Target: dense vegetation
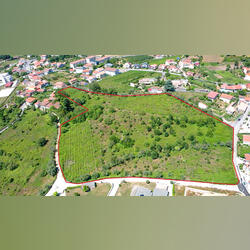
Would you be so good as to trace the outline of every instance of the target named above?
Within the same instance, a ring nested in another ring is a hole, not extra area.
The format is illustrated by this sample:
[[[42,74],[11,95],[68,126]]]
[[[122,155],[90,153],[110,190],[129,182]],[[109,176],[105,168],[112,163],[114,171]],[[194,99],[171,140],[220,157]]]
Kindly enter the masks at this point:
[[[50,116],[39,111],[27,110],[21,120],[16,123],[14,127],[8,129],[0,135],[0,194],[5,195],[19,195],[17,194],[25,195],[38,194],[45,195],[54,179],[53,177],[57,172],[55,165],[54,158],[56,135],[56,127]]]
[[[228,183],[237,183],[232,162],[232,132],[231,128],[167,95],[131,97],[114,97],[88,94],[74,89],[66,89],[64,93],[85,106],[90,110],[62,126],[60,145],[60,162],[66,177],[69,181],[79,182],[111,176],[137,176],[205,181]],[[60,100],[62,104],[61,112],[63,119],[67,120],[82,112],[83,108],[67,101],[63,96]]]

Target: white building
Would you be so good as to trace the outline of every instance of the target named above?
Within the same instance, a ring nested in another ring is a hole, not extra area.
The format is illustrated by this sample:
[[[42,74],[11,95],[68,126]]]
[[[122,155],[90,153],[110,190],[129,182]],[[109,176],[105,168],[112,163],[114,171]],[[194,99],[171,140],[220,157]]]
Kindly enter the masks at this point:
[[[86,59],[86,63],[89,63],[96,62],[96,56],[89,56],[84,59]]]
[[[193,69],[194,69],[194,63],[191,63],[193,62],[189,59],[184,59],[180,61],[179,64],[180,69],[186,68]]]
[[[198,105],[199,108],[202,109],[207,109],[207,105],[201,102],[199,102]]]
[[[7,73],[1,73],[0,76],[0,86],[2,86],[9,82],[11,82],[13,80],[12,76]]]
[[[110,76],[114,76],[118,74],[119,74],[119,69],[113,68],[106,68],[105,71],[106,74]]]
[[[175,79],[177,80],[172,80],[172,83],[175,88],[186,87],[188,83],[188,80],[186,79]]]
[[[81,64],[85,64],[86,62],[86,60],[84,59],[79,59],[81,60],[77,60],[70,63],[70,67],[74,69],[76,66],[77,68],[77,65]]]
[[[158,81],[157,80],[156,78],[143,78],[139,80],[139,84],[149,85],[154,83]]]
[[[250,81],[250,73],[246,73],[246,76],[245,74],[244,80],[249,81]]]

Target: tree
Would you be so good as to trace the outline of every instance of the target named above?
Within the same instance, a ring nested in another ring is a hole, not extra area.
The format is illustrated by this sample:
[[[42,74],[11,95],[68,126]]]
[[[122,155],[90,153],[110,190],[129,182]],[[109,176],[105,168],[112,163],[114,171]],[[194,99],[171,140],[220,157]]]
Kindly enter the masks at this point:
[[[194,141],[195,140],[195,136],[193,135],[191,135],[187,138],[191,141]]]
[[[70,103],[69,99],[65,98],[62,105],[63,109],[68,112],[75,110],[74,109],[71,105],[71,101]]]
[[[43,137],[38,140],[38,145],[42,147],[46,145],[48,141],[46,138]]]
[[[47,173],[52,176],[54,177],[54,175],[55,177],[58,171],[58,169],[55,165],[54,161],[50,161],[52,162],[49,162],[47,169]]]
[[[171,92],[175,91],[175,89],[173,85],[171,80],[168,80],[165,82],[164,89],[166,92]]]
[[[152,151],[151,154],[151,158],[153,159],[157,159],[159,156],[158,152],[154,151]]]
[[[83,186],[83,191],[85,192],[89,192],[90,191],[90,187],[86,185]]]
[[[89,90],[96,92],[97,91],[101,91],[101,89],[100,85],[96,82],[95,82],[91,84],[90,84],[89,88],[91,89]]]

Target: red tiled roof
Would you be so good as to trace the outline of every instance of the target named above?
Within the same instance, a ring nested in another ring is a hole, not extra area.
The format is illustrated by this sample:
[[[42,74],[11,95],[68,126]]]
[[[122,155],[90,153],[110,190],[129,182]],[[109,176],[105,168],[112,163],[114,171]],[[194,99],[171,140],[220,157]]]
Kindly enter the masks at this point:
[[[35,98],[31,97],[30,97],[26,99],[26,102],[31,103],[36,100]]]
[[[211,99],[215,99],[219,94],[216,92],[212,91],[208,93],[207,97]]]
[[[250,102],[250,96],[246,96],[245,98],[244,96],[244,100],[248,102]]]
[[[240,85],[231,85],[230,87],[230,85],[226,87],[226,89],[231,90],[238,90],[242,89],[242,86]]]
[[[118,69],[114,68],[106,68],[105,70],[107,71],[114,72]]]
[[[245,159],[248,161],[250,161],[250,153],[246,153],[248,154],[245,154]]]
[[[221,98],[230,100],[234,97],[232,96],[227,94],[223,94],[219,97]]]
[[[250,142],[250,135],[243,135],[243,142]]]

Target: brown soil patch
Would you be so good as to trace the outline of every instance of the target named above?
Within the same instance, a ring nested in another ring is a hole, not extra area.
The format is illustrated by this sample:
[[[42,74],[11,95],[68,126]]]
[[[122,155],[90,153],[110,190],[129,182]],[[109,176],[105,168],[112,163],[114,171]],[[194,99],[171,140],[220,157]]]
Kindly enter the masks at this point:
[[[223,57],[222,57],[218,55],[203,55],[203,62],[217,62],[221,63],[223,61]]]

